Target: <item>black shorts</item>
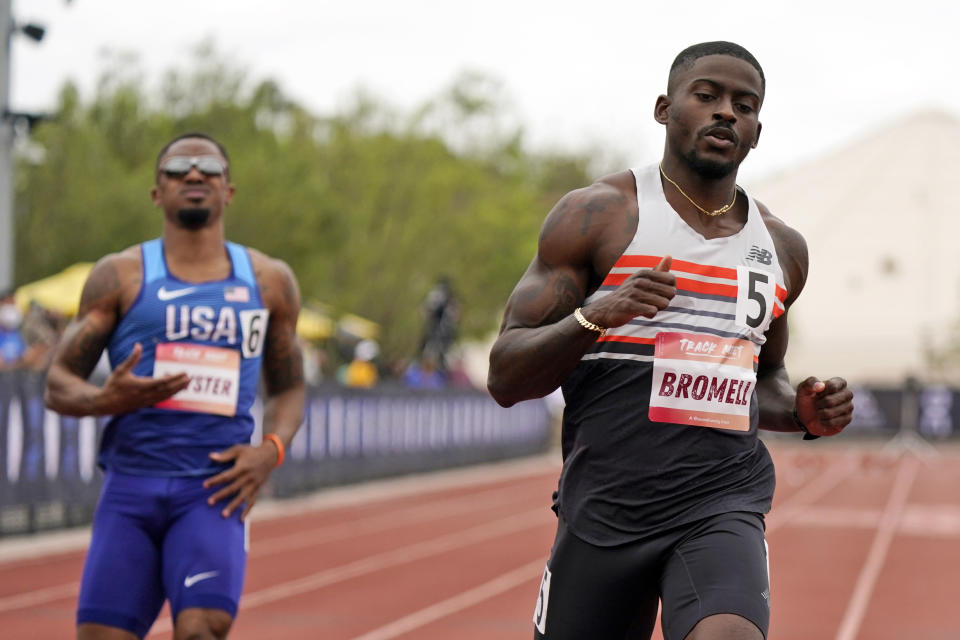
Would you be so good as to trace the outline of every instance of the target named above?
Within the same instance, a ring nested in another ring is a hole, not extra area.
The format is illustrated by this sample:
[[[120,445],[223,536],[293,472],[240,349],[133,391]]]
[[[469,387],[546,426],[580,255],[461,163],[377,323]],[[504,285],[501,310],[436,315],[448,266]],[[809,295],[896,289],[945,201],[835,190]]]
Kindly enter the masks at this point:
[[[535,638],[551,640],[583,640],[589,638],[612,640],[650,638],[656,624],[658,601],[662,601],[662,629],[665,640],[683,640],[700,620],[715,614],[728,613],[738,615],[754,623],[766,638],[769,624],[769,580],[763,516],[757,513],[735,512],[715,516],[667,531],[661,535],[614,547],[598,547],[582,541],[569,532],[561,517],[552,551],[543,578],[534,616]]]

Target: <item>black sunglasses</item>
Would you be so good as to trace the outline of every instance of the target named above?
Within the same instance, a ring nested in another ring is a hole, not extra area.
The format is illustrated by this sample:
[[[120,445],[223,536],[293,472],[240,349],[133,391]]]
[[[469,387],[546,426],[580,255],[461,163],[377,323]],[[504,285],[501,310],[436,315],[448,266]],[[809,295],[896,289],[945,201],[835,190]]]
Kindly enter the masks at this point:
[[[201,156],[197,157],[177,156],[171,156],[162,163],[159,168],[162,171],[169,177],[174,178],[180,178],[188,174],[194,166],[205,176],[220,176],[224,174],[226,170],[226,166],[221,160],[214,156]]]

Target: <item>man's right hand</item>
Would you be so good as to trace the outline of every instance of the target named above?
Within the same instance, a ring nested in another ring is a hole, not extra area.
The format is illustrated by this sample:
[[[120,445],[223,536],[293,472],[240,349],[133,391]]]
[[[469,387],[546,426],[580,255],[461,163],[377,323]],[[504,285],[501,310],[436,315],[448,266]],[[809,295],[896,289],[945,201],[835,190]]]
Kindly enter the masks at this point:
[[[98,413],[111,415],[115,415],[154,405],[174,395],[188,386],[190,379],[186,373],[172,374],[156,378],[137,376],[131,372],[142,355],[142,347],[140,343],[136,343],[127,359],[113,370],[100,391],[97,401]]]
[[[676,276],[669,271],[672,265],[672,257],[666,254],[653,269],[640,269],[632,274],[612,293],[583,308],[584,316],[594,323],[606,328],[610,328],[622,326],[637,316],[652,318],[660,311],[666,308],[676,293]]]

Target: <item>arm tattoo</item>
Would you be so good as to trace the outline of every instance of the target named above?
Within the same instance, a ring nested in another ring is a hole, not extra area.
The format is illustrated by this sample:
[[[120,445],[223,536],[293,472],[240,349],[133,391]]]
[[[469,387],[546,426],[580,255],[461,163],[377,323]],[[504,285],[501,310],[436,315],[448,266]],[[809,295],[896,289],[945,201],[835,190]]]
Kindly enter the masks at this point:
[[[254,276],[259,288],[261,297],[264,301],[268,300],[271,292],[271,289],[268,282],[269,278],[264,273],[263,269],[259,267],[255,267],[254,272]]]
[[[279,280],[278,287],[273,290],[278,296],[277,323],[271,323],[264,358],[264,375],[268,392],[277,393],[304,384],[303,359],[302,351],[297,339],[295,323],[299,302],[299,296],[293,275],[285,270],[277,274]]]
[[[572,277],[562,274],[553,278],[537,296],[544,296],[549,303],[542,308],[534,326],[544,326],[558,322],[569,315],[583,297],[583,292]]]
[[[90,375],[97,363],[108,341],[110,332],[101,330],[90,322],[81,322],[75,326],[75,330],[68,332],[64,341],[65,345],[62,354],[62,361],[68,370],[85,379]]]
[[[589,233],[590,225],[595,214],[604,212],[609,205],[618,205],[623,203],[625,199],[621,194],[609,194],[595,197],[588,201],[583,208],[584,214],[581,229],[581,234],[585,236]]]
[[[583,292],[574,280],[574,279],[566,275],[559,276],[554,284],[554,293],[555,303],[551,309],[547,313],[546,319],[550,324],[557,322],[570,314],[573,310],[583,298]]]
[[[117,294],[121,287],[119,276],[115,265],[108,262],[100,265],[90,277],[83,288],[77,316],[81,318],[93,308],[101,308],[108,302],[106,299]]]
[[[296,308],[299,304],[299,296],[292,277],[285,277],[283,280],[282,295],[284,304],[290,308]]]
[[[65,367],[76,375],[87,378],[93,370],[107,344],[113,329],[112,323],[105,324],[98,313],[105,313],[109,317],[116,317],[117,312],[118,296],[121,289],[121,283],[117,268],[112,262],[103,262],[94,269],[84,286],[77,315],[65,333],[61,355],[61,360]]]
[[[268,392],[272,394],[281,392],[304,383],[303,364],[302,353],[294,335],[283,326],[279,326],[276,331],[269,332],[263,363],[265,380]]]

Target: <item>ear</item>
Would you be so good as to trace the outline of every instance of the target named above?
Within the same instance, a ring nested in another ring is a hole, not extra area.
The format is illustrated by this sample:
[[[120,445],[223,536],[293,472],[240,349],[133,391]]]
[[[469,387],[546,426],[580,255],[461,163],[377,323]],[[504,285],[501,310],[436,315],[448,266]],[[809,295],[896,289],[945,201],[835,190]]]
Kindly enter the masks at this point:
[[[758,122],[757,125],[757,129],[755,138],[751,147],[752,148],[757,148],[760,137],[760,134],[762,130],[762,123]]]
[[[668,95],[661,94],[656,101],[654,109],[654,118],[659,124],[666,125],[669,119],[669,108],[671,104],[671,100]]]
[[[232,183],[227,186],[224,201],[224,205],[229,205],[232,201],[236,188]]]
[[[150,189],[150,195],[153,202],[156,207],[160,207],[161,205],[159,194],[159,189],[156,185]]]

